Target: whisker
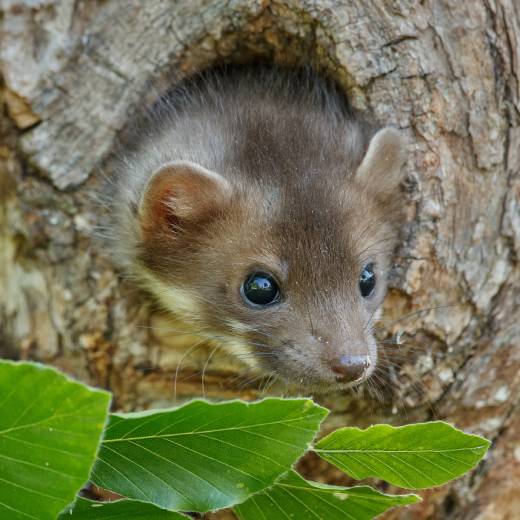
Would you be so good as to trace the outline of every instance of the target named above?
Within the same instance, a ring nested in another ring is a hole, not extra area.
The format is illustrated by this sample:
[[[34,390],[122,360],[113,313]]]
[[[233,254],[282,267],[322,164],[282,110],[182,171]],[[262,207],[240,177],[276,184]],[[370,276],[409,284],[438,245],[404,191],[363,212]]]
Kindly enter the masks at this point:
[[[246,379],[243,383],[238,386],[239,391],[240,390],[242,390],[246,387],[251,385],[255,382],[260,379],[262,379],[266,376],[262,375],[257,375],[250,378],[251,379]]]
[[[205,386],[204,379],[206,370],[213,356],[221,347],[223,346],[219,345],[212,350],[207,359],[203,367],[202,374],[201,382],[202,388],[202,394],[204,398],[205,396]]]
[[[189,354],[201,346],[204,342],[204,340],[203,340],[199,342],[190,347],[181,357],[181,358],[177,364],[175,372],[174,387],[174,399],[178,398],[177,397],[177,383],[179,371],[183,361]]]
[[[271,388],[279,379],[275,374],[271,374],[270,377],[270,382],[268,382],[265,386],[262,393],[264,394],[268,392]]]
[[[386,327],[388,328],[399,322],[409,318],[415,316],[434,310],[444,309],[456,307],[462,305],[456,303],[454,304],[450,304],[435,306],[427,308],[420,309],[406,314],[394,320],[390,320],[380,319],[376,321],[380,322],[384,322],[389,321],[388,325]],[[384,329],[376,329],[379,330],[386,330]]]

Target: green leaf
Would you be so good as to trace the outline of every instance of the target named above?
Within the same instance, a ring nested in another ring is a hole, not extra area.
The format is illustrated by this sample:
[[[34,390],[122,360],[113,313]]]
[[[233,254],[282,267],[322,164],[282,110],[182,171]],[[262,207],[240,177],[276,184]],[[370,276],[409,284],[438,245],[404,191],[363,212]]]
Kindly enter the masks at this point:
[[[99,502],[78,498],[75,503],[60,515],[59,520],[111,520],[118,517],[122,520],[186,520],[188,517],[179,513],[162,509],[150,504],[132,500],[119,500],[111,502]]]
[[[242,504],[235,506],[234,510],[241,520],[293,519],[298,520],[313,519],[331,519],[366,520],[371,519],[393,507],[413,504],[421,499],[415,495],[389,495],[383,494],[367,486],[358,486],[349,488],[327,485],[305,480],[293,470],[285,475],[272,487],[250,498]]]
[[[162,411],[112,416],[93,474],[93,479],[98,485],[127,497],[152,503],[165,509],[202,512],[230,506],[244,501],[252,494],[269,486],[303,454],[317,431],[328,411],[307,399],[266,399],[255,404],[238,401],[216,404],[198,400],[176,409]]]
[[[482,437],[467,434],[444,422],[439,421],[396,427],[385,425],[376,425],[363,430],[356,428],[343,428],[332,433],[318,442],[315,449],[319,456],[337,466],[355,479],[374,477],[404,488],[413,489],[422,489],[441,485],[462,475],[476,466],[488,449],[490,442]]]
[[[78,491],[87,480],[94,461],[107,415],[110,398],[108,393],[92,389],[70,379],[53,369],[35,364],[0,361],[0,518],[15,520],[21,519],[54,520],[60,511],[72,501]]]

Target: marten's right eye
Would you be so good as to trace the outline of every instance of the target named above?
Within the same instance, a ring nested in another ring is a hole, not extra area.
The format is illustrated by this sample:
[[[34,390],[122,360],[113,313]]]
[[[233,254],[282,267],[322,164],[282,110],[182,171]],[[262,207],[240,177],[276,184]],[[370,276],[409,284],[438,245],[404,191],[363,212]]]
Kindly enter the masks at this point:
[[[362,297],[367,298],[372,294],[376,284],[376,276],[374,270],[374,264],[370,263],[364,267],[359,279],[359,287]]]
[[[241,288],[241,294],[246,303],[256,307],[260,306],[261,307],[272,305],[280,301],[280,292],[278,284],[272,275],[264,272],[254,272],[248,275]]]

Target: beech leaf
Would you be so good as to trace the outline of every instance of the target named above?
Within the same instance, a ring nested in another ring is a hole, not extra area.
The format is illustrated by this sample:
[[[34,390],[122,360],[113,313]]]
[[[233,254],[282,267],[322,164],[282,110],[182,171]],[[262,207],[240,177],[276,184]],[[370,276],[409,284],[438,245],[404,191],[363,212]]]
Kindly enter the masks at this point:
[[[99,502],[78,498],[75,503],[60,515],[59,520],[112,520],[116,518],[123,520],[187,520],[189,517],[176,512],[161,509],[151,504],[126,499],[109,502]]]
[[[235,511],[241,520],[299,519],[326,519],[369,520],[393,507],[413,504],[421,499],[415,495],[387,495],[379,492],[367,486],[343,487],[327,485],[305,480],[293,470],[285,475],[274,485],[261,493],[255,495],[245,502],[235,507]]]
[[[422,489],[438,486],[458,477],[475,467],[485,454],[490,444],[489,441],[479,436],[467,434],[442,421],[436,421],[397,427],[386,425],[375,425],[364,430],[356,428],[344,428],[335,431],[318,442],[314,448],[317,454],[357,480],[372,477],[384,480],[394,485],[409,489]]]
[[[235,401],[213,404],[200,399],[175,409],[124,415],[115,414],[111,417],[93,474],[93,480],[100,486],[130,498],[152,503],[165,509],[202,512],[231,506],[244,501],[251,495],[269,486],[295,462],[307,449],[328,411],[307,399],[286,399],[271,398],[253,403]]]
[[[0,518],[12,520],[53,520],[71,502],[87,480],[95,458],[108,412],[110,397],[106,392],[92,389],[71,379],[51,368],[37,364],[0,361]]]

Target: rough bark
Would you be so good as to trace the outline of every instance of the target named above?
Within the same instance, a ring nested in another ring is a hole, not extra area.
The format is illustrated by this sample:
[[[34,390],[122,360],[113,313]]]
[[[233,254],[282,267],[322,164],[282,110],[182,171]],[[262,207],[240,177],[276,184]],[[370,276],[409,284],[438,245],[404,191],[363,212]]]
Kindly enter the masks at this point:
[[[381,398],[346,395],[325,397],[324,403],[336,410],[327,426],[364,425],[379,421],[401,423],[438,417],[495,441],[487,459],[473,475],[424,495],[424,502],[390,518],[520,518],[520,441],[518,416],[520,385],[520,9],[516,0],[332,1],[262,0],[245,2],[190,0],[152,1],[4,0],[0,31],[3,111],[0,122],[0,356],[36,359],[52,364],[90,383],[112,389],[117,408],[126,410],[174,403],[175,372],[186,348],[167,331],[169,320],[115,272],[90,236],[103,215],[88,196],[100,181],[99,168],[109,177],[114,140],[139,104],[150,101],[149,84],[163,84],[221,60],[242,61],[261,57],[284,63],[312,62],[341,82],[355,106],[371,111],[381,122],[404,128],[410,140],[407,192],[408,223],[387,302],[384,339],[403,330],[404,345],[387,345],[388,373],[378,387]],[[258,383],[242,387],[237,379],[244,369],[217,351],[206,366],[203,387],[200,376],[210,353],[203,346],[182,360],[177,385],[177,399],[198,395],[251,398],[258,395]],[[339,474],[310,457],[302,466],[308,475],[340,482]]]

